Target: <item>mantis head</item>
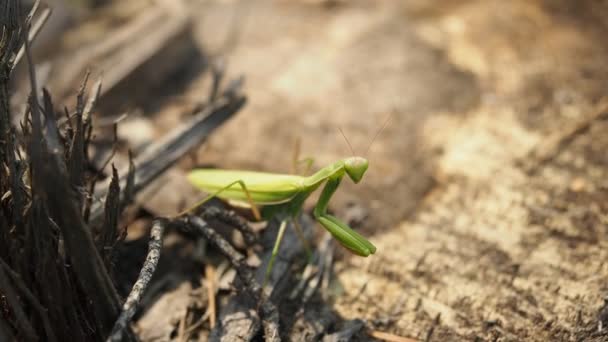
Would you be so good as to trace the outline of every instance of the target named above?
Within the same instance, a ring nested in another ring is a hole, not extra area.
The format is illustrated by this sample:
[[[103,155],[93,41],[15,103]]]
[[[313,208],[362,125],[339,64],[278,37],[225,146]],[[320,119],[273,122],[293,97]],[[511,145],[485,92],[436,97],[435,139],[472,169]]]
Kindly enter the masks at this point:
[[[369,166],[369,161],[363,157],[354,156],[344,159],[344,167],[345,171],[355,184],[359,183]],[[376,138],[380,133],[386,126],[391,118],[392,114],[391,112],[384,122],[384,123],[380,129],[376,133],[376,134],[370,143],[365,154],[368,152]],[[351,145],[343,131],[339,128],[340,133],[341,133],[349,147],[352,153],[354,154],[354,151]]]
[[[362,157],[352,157],[344,159],[344,167],[346,172],[355,184],[359,182],[362,178],[368,168],[369,163],[368,160]]]

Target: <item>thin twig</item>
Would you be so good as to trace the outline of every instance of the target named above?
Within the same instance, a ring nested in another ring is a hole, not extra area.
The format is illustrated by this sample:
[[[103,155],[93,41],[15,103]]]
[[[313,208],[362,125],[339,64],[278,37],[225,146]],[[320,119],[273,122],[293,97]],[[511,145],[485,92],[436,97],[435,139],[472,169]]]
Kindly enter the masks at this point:
[[[167,222],[163,220],[155,220],[152,226],[150,234],[149,248],[147,256],[138,278],[124,304],[121,312],[110,335],[106,341],[109,342],[121,342],[123,334],[134,315],[144,293],[156,269],[160,256],[162,245],[162,236]]]
[[[13,280],[13,282],[38,313],[39,316],[43,323],[47,339],[50,341],[57,341],[50,322],[48,316],[47,311],[32,292],[28,288],[19,274],[12,269],[4,260],[0,258],[0,265],[2,265],[7,273],[10,275]]]
[[[27,28],[31,25],[31,21],[37,10],[40,4],[40,0],[36,0],[27,16],[21,22],[21,1],[3,1],[6,7],[2,8],[3,12],[8,14],[6,18],[8,22],[4,23],[13,29],[18,29],[20,34],[11,35],[10,39],[7,44],[3,44],[2,48],[5,48],[6,53],[2,54],[4,56],[0,61],[0,65],[7,65],[11,58],[17,46],[21,45],[20,49],[15,56],[19,54],[23,55],[24,48],[23,41],[29,39],[24,36],[28,32]],[[11,72],[15,64],[15,59],[13,59],[12,62]],[[10,76],[10,73],[6,76]]]
[[[220,87],[225,74],[225,67],[226,67],[221,58],[211,59],[211,67],[212,83],[209,96],[208,97],[208,103],[212,103],[216,100],[219,93]]]
[[[11,314],[13,315],[20,332],[27,340],[35,341],[40,340],[36,333],[36,332],[19,302],[17,293],[7,280],[3,268],[0,268],[0,290],[2,293],[3,301],[6,302],[11,309]]]
[[[36,39],[41,30],[48,20],[52,12],[51,8],[47,8],[43,10],[40,16],[36,22],[31,28],[28,35],[28,40],[30,44]],[[25,52],[25,45],[19,51],[16,56],[11,69],[11,73],[15,69]],[[39,1],[35,2],[39,4]]]
[[[241,96],[229,101],[218,101],[217,105],[206,107],[188,122],[172,131],[161,141],[148,148],[133,162],[136,167],[133,177],[135,181],[133,185],[133,195],[142,190],[189,151],[201,144],[209,134],[242,108],[246,101],[245,97]],[[96,225],[103,216],[103,206],[98,203],[94,203],[91,210],[91,222]],[[127,170],[120,170],[120,188],[125,189],[129,174]],[[95,198],[104,198],[106,189],[102,189],[100,193],[95,193]]]
[[[326,253],[322,256],[324,266],[323,269],[323,277],[321,287],[321,294],[324,299],[328,299],[326,298],[329,297],[329,287],[333,274],[335,245],[333,242],[333,237],[327,236],[326,234],[325,238],[329,239],[328,243],[328,247]]]
[[[202,215],[205,220],[214,219],[218,220],[237,229],[242,235],[247,245],[251,246],[257,244],[257,239],[255,234],[248,224],[247,221],[233,211],[229,210],[222,210],[218,208],[214,207],[208,207],[203,211]]]
[[[188,315],[188,310],[186,310],[183,316],[180,318],[178,326],[177,341],[180,342],[185,342],[186,340],[186,322]]]
[[[602,333],[605,328],[606,324],[608,321],[608,296],[605,296],[603,305],[599,312],[597,322],[597,329],[598,333]]]
[[[182,220],[186,227],[195,229],[207,238],[210,242],[214,244],[230,262],[237,271],[239,277],[245,286],[247,290],[258,302],[266,341],[280,341],[279,334],[279,322],[278,311],[276,307],[264,294],[261,287],[255,278],[254,274],[244,262],[245,258],[224,239],[211,228],[207,224],[203,219],[195,216],[189,216]]]
[[[333,250],[331,242],[334,239],[330,233],[326,233],[318,247],[315,251],[312,259],[306,266],[301,277],[301,279],[290,294],[289,299],[294,300],[299,297],[302,306],[307,303],[318,288],[320,284],[330,277],[330,268],[333,261]]]
[[[333,252],[332,245],[333,238],[330,233],[326,233],[318,249],[318,265],[319,271],[309,282],[307,288],[306,288],[302,297],[302,302],[303,304],[307,303],[319,287],[319,286],[324,279],[328,278],[329,274],[328,265],[331,266],[332,257],[330,257],[330,261],[328,261],[328,254],[333,256]]]
[[[113,137],[112,148],[109,154],[104,162],[103,162],[101,167],[97,170],[92,177],[89,182],[88,194],[86,197],[84,205],[83,216],[86,222],[88,222],[90,214],[92,202],[93,202],[94,194],[95,187],[99,178],[102,174],[109,164],[113,159],[117,151],[118,141],[117,124],[114,124],[113,129]]]
[[[320,272],[317,260],[318,260],[318,255],[316,252],[313,258],[314,262],[307,264],[303,271],[301,275],[301,279],[291,292],[288,298],[291,300],[294,300],[301,296],[302,291],[307,287],[313,277],[317,275]]]
[[[249,292],[245,291],[238,294],[229,300],[219,313],[218,325],[211,332],[210,339],[216,339],[233,340],[238,339],[249,340],[254,339],[261,325],[260,315],[251,314],[253,305]],[[280,258],[277,258],[273,269],[273,274],[264,290],[266,295],[272,297],[275,304],[282,298],[290,293],[284,285],[291,278],[290,266],[294,259],[303,253],[303,246],[293,229],[287,229],[279,251]],[[255,272],[258,285],[262,282],[265,276],[265,271],[272,253],[268,250],[261,256],[262,262]],[[264,233],[263,241],[269,242],[275,239],[281,217],[270,221]],[[307,239],[312,239],[312,222],[304,215],[300,219]]]
[[[28,143],[29,156],[32,162],[32,183],[39,193],[45,197],[49,210],[60,228],[65,243],[66,253],[70,258],[73,267],[75,278],[79,280],[83,290],[90,300],[96,299],[92,307],[96,314],[97,327],[104,332],[110,331],[112,321],[120,311],[118,303],[119,298],[100,256],[97,252],[89,230],[83,220],[78,207],[71,201],[65,201],[65,195],[73,195],[72,186],[69,182],[65,163],[57,153],[48,150],[46,140],[53,137],[48,135],[43,139],[41,123],[42,117],[38,99],[38,88],[28,39],[24,39],[25,53],[31,86],[30,105],[32,113],[32,134]]]
[[[193,324],[188,327],[185,331],[185,334],[190,334],[196,330],[198,328],[207,320],[209,316],[209,312],[207,311],[200,319]]]
[[[207,293],[209,309],[209,320],[211,328],[214,328],[216,323],[216,308],[215,285],[215,271],[214,267],[210,264],[205,264],[205,273],[207,281],[206,280],[207,288]]]
[[[25,52],[29,73],[29,78],[31,90],[30,106],[31,110],[32,126],[33,135],[34,139],[41,139],[42,130],[41,127],[41,117],[39,104],[38,99],[38,87],[36,78],[36,74],[32,57],[30,49],[30,43],[28,39],[24,39],[24,44],[22,48]],[[24,23],[23,27],[27,30],[28,24]]]
[[[100,97],[102,88],[102,79],[103,78],[99,77],[92,87],[92,92],[89,97],[83,109],[82,115],[85,123],[90,123],[91,117],[92,112],[96,105]]]

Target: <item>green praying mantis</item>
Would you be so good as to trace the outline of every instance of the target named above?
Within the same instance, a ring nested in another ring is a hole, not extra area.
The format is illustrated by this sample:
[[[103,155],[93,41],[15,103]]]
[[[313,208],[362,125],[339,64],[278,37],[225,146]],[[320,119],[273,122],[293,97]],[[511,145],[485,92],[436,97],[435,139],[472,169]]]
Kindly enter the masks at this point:
[[[360,182],[368,168],[369,162],[366,158],[355,156],[339,160],[321,169],[309,176],[236,170],[208,169],[195,169],[188,173],[188,180],[196,187],[211,194],[194,207],[198,207],[214,197],[248,203],[251,207],[253,214],[257,220],[268,220],[278,214],[282,214],[286,218],[281,221],[278,233],[266,271],[264,282],[265,285],[269,277],[285,231],[288,219],[292,221],[300,240],[304,241],[297,219],[307,198],[322,185],[325,184],[313,212],[315,219],[343,246],[351,252],[360,256],[366,257],[376,252],[376,247],[369,241],[346,224],[327,212],[329,202],[346,174],[356,184]],[[388,121],[388,119],[376,135],[382,130]],[[305,244],[308,254],[310,249]],[[258,206],[262,207],[262,211],[258,210]]]

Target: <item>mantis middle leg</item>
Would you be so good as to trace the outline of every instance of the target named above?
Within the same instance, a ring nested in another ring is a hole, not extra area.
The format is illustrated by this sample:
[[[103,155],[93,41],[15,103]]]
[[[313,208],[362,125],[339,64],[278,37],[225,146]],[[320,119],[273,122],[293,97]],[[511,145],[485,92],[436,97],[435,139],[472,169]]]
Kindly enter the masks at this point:
[[[310,171],[314,162],[314,158],[307,157],[303,159],[300,159],[300,139],[299,137],[295,139],[292,157],[291,173],[296,174],[307,175]],[[299,172],[299,167],[302,163],[306,166],[302,173]]]
[[[264,288],[268,282],[271,274],[274,263],[279,251],[280,245],[282,241],[287,225],[287,218],[285,218],[281,221],[280,225],[276,240],[275,241],[269,262],[266,268],[265,275],[262,287]]]

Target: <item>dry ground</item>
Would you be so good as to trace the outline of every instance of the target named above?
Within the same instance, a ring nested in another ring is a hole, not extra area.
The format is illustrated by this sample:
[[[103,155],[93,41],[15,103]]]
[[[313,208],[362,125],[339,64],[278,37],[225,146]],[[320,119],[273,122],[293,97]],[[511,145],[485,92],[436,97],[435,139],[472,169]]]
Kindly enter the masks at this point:
[[[209,51],[219,50],[229,33],[222,24],[235,18],[246,21],[234,45],[229,46],[229,71],[246,75],[250,103],[241,115],[218,131],[201,153],[201,160],[221,166],[271,171],[289,171],[293,141],[301,137],[303,154],[315,157],[314,169],[351,154],[338,131],[341,127],[361,155],[389,112],[394,116],[369,151],[370,169],[361,185],[344,184],[331,205],[338,215],[349,215],[353,207],[370,216],[359,227],[378,246],[378,253],[366,259],[345,255],[337,265],[337,278],[345,290],[334,306],[344,318],[364,317],[377,328],[406,336],[435,341],[460,340],[605,340],[596,330],[596,319],[606,293],[607,193],[606,123],[591,118],[602,112],[608,74],[605,40],[608,8],[599,1],[384,1],[338,1],[331,4],[312,1],[207,1],[191,3],[197,24],[197,35]],[[571,132],[578,124],[585,129],[577,133]]]

